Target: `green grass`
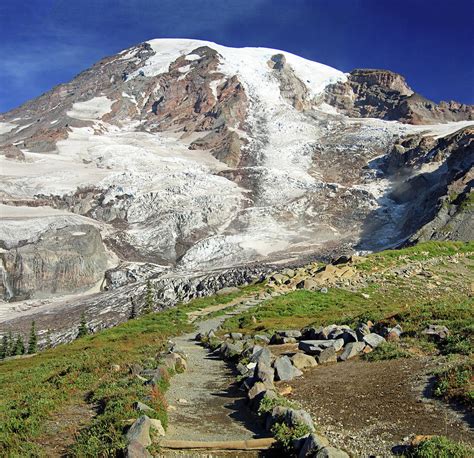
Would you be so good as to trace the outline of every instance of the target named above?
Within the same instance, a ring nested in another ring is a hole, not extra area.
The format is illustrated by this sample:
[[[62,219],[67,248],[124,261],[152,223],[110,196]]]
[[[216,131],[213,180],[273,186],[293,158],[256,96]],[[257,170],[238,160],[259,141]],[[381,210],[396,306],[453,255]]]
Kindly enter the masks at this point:
[[[407,456],[411,458],[471,458],[474,454],[474,449],[466,444],[456,443],[443,436],[435,436],[422,442],[411,450],[408,452]]]
[[[378,361],[394,359],[403,358],[408,358],[412,355],[402,348],[398,343],[392,342],[385,342],[378,346],[371,352],[364,355],[363,358],[368,361]]]
[[[228,319],[224,324],[225,331],[261,332],[272,332],[278,329],[290,328],[295,329],[307,326],[322,326],[334,323],[354,326],[358,323],[369,320],[390,325],[401,324],[406,335],[416,337],[424,347],[429,347],[421,332],[430,324],[446,325],[451,331],[452,336],[438,348],[445,353],[472,353],[474,329],[474,299],[465,286],[474,279],[473,274],[463,279],[461,288],[453,281],[460,276],[441,278],[442,285],[437,288],[436,295],[426,288],[426,280],[419,277],[403,278],[392,275],[375,280],[366,287],[355,292],[339,288],[329,288],[327,294],[303,290],[297,290],[281,296],[273,298],[242,314]],[[355,266],[365,273],[380,273],[384,268],[405,265],[409,260],[414,261],[439,257],[443,268],[444,259],[459,253],[470,253],[474,251],[474,243],[440,242],[431,242],[400,250],[387,251],[368,256],[366,260]],[[466,266],[470,267],[471,259],[467,254]],[[252,316],[256,318],[256,322],[252,321]]]
[[[471,359],[470,361],[460,361],[450,367],[446,368],[435,374],[436,379],[434,389],[434,395],[451,402],[453,401],[462,403],[471,408],[474,408],[474,363]]]
[[[157,367],[156,354],[163,349],[168,337],[193,329],[187,322],[187,313],[213,305],[228,302],[239,296],[255,290],[255,285],[232,294],[199,299],[159,313],[140,317],[113,328],[77,340],[40,353],[30,358],[0,361],[0,456],[46,456],[41,444],[47,432],[44,424],[58,412],[63,411],[69,406],[86,402],[99,406],[99,412],[90,425],[80,435],[70,452],[75,456],[110,456],[124,446],[123,431],[126,421],[139,415],[131,406],[134,401],[141,400],[155,409],[153,416],[160,419],[166,426],[166,413],[163,393],[166,388],[166,383],[152,392],[130,374],[130,367],[137,363],[146,368]],[[117,364],[122,368],[117,373],[110,369],[113,364]]]

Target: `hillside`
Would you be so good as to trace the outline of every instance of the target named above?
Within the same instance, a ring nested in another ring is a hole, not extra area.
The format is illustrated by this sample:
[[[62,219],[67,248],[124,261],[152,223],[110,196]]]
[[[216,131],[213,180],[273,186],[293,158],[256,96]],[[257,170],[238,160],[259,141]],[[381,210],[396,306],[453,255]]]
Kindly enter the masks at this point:
[[[312,414],[319,434],[326,434],[330,444],[356,456],[384,455],[394,447],[406,447],[405,435],[436,434],[465,442],[464,449],[443,441],[445,447],[458,447],[458,456],[467,457],[474,441],[468,426],[472,404],[472,330],[474,303],[474,247],[472,243],[430,242],[402,250],[393,250],[328,265],[310,264],[298,269],[285,269],[267,274],[265,281],[179,306],[160,313],[138,316],[121,325],[42,352],[34,356],[0,362],[0,455],[9,456],[110,456],[127,447],[126,427],[144,412],[134,406],[138,400],[153,408],[146,414],[159,420],[168,429],[165,438],[154,436],[150,452],[157,456],[175,456],[158,446],[172,446],[174,437],[190,440],[192,436],[178,428],[199,429],[201,436],[226,442],[225,428],[212,427],[213,422],[231,421],[228,428],[240,429],[229,418],[239,419],[248,408],[239,391],[231,391],[233,373],[209,361],[202,347],[196,347],[194,325],[207,334],[213,328],[212,346],[237,344],[242,335],[253,338],[246,341],[249,347],[280,330],[314,329],[335,323],[355,329],[370,321],[377,329],[399,327],[402,331],[399,338],[371,352],[337,364],[314,363],[312,369],[304,368],[302,376],[288,382],[275,382],[276,391],[286,398],[286,406],[299,403]],[[156,385],[147,383],[148,378],[156,375],[157,365],[166,363],[168,351],[187,354],[186,370],[173,370]],[[284,341],[271,341],[267,347],[275,355],[295,354],[296,339]],[[447,327],[450,337],[435,339],[424,332],[430,326]],[[341,399],[341,383],[350,384],[353,377],[359,377]],[[219,384],[202,385],[202,378],[210,374]],[[326,391],[324,400],[310,391],[311,386]],[[397,394],[398,410],[390,402],[393,388]],[[398,424],[397,430],[383,426],[386,419]],[[455,410],[449,409],[446,401],[458,402]],[[361,414],[368,421],[367,426],[357,421]],[[458,370],[458,378],[447,377],[452,370]],[[415,450],[411,456],[426,456]],[[323,380],[340,380],[329,385]],[[374,421],[379,425],[378,429],[370,428]],[[422,447],[435,446],[430,441]]]

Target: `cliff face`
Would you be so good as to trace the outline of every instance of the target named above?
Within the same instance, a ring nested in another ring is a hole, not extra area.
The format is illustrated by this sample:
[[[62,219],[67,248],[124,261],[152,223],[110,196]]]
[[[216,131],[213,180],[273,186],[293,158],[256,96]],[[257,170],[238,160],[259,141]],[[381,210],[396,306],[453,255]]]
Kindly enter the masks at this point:
[[[44,295],[77,292],[89,288],[102,279],[104,271],[107,267],[107,255],[98,229],[88,225],[72,225],[65,228],[46,230],[37,241],[33,242],[24,241],[19,245],[8,250],[4,250],[0,255],[4,273],[3,290],[3,296],[7,299],[26,299],[33,295],[40,296]]]
[[[454,102],[443,102],[437,104],[414,92],[407,84],[402,76],[393,72],[384,70],[358,69],[351,72],[346,82],[339,82],[328,87],[324,95],[324,100],[329,104],[334,106],[343,113],[353,117],[371,117],[398,121],[416,125],[421,124],[433,124],[474,119],[474,107]]]

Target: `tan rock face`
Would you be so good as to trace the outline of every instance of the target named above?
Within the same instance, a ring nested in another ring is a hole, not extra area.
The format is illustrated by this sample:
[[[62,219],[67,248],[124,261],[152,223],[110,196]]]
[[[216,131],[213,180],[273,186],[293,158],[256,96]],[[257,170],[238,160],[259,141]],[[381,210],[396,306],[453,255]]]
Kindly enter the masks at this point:
[[[404,78],[399,74],[385,70],[357,69],[351,72],[347,81],[331,85],[327,88],[322,99],[342,112],[353,117],[372,117],[390,120],[397,120],[411,124],[431,124],[474,119],[474,107],[454,102],[442,102],[438,104],[429,100],[414,92],[407,84]]]

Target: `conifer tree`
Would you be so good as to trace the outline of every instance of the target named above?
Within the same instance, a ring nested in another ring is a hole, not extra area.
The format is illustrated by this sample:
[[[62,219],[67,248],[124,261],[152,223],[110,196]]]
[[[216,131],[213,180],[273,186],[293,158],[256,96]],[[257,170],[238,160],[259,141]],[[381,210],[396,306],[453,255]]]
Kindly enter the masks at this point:
[[[2,338],[2,341],[0,349],[0,359],[4,359],[9,356],[8,336],[6,335],[5,334]]]
[[[46,348],[52,348],[52,346],[51,331],[52,330],[48,329],[46,337]]]
[[[37,352],[37,341],[38,339],[36,334],[35,325],[35,321],[32,321],[31,326],[30,335],[28,343],[28,354],[33,354]]]
[[[133,298],[130,298],[131,305],[130,318],[131,319],[135,319],[137,317],[137,313],[135,301],[134,302]]]
[[[77,338],[83,337],[89,333],[85,316],[84,311],[81,315],[81,319],[78,332]]]
[[[145,298],[145,305],[143,309],[143,313],[146,314],[151,313],[153,310],[154,306],[153,289],[150,281],[148,281],[147,284],[147,288]]]
[[[18,335],[18,336],[13,349],[13,356],[23,355],[25,352],[25,347],[23,339],[21,335]]]

